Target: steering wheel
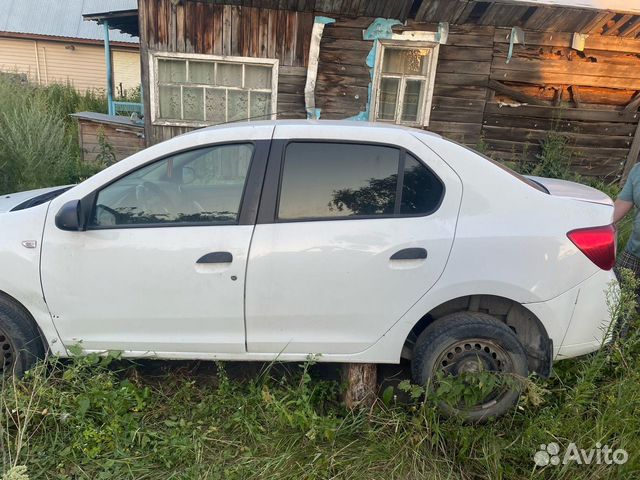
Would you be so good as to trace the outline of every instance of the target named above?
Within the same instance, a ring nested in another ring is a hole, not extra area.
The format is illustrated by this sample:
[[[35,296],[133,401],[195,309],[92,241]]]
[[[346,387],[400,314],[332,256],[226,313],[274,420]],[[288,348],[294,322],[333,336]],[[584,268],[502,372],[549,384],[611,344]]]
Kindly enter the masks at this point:
[[[171,197],[157,185],[151,182],[145,181],[135,187],[135,191],[136,199],[144,212],[151,214],[157,214],[159,213],[170,214],[171,211],[175,211],[175,204]]]

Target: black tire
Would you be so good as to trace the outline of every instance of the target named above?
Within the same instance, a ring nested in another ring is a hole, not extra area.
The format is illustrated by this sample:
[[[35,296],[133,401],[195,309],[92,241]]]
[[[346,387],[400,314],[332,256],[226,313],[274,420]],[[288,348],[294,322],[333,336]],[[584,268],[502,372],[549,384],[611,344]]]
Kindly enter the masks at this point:
[[[42,340],[34,321],[24,309],[16,304],[10,299],[0,294],[0,376],[14,374],[20,378],[37,360],[44,358],[45,352]]]
[[[464,311],[451,314],[439,319],[427,327],[418,338],[415,344],[411,366],[414,383],[425,385],[433,385],[437,380],[436,376],[439,371],[452,376],[475,368],[503,373],[518,378],[528,376],[527,354],[512,329],[488,314]],[[456,407],[444,401],[439,404],[441,411],[447,416],[455,416],[470,422],[481,422],[501,416],[515,405],[520,394],[520,390],[515,382],[509,382],[486,401],[474,406]]]

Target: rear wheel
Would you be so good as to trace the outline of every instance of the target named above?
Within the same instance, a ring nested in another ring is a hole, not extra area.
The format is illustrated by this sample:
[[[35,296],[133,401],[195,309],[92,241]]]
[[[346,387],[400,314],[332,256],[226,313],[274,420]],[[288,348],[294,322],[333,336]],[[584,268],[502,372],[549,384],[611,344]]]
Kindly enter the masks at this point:
[[[472,422],[484,421],[502,415],[515,405],[520,393],[518,378],[527,376],[528,372],[526,352],[514,333],[508,326],[489,315],[476,312],[457,312],[437,320],[421,333],[415,345],[412,363],[412,374],[414,382],[436,388],[448,377],[466,377],[465,383],[473,379],[473,375],[482,372],[495,372],[495,385],[491,385],[487,391],[482,390],[480,397],[472,404],[462,403],[458,398],[440,402],[440,408],[445,415],[456,416]]]
[[[44,347],[38,331],[28,313],[5,297],[0,296],[0,376],[14,374],[21,377],[38,359],[44,358]]]

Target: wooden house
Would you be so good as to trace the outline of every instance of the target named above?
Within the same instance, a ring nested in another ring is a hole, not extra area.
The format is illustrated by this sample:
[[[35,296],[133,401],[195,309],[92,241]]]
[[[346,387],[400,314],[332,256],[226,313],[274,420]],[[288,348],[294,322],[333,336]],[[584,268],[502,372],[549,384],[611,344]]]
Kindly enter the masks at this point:
[[[91,90],[104,92],[106,88],[107,70],[103,40],[104,30],[92,22],[83,22],[82,15],[106,7],[115,10],[131,7],[131,0],[3,0],[0,12],[0,72],[19,75],[31,82],[46,85],[54,83],[69,83],[80,91]],[[108,56],[113,73],[112,88],[118,96],[124,96],[140,87],[140,69],[138,39],[130,35],[116,32],[112,34],[111,50]]]
[[[111,26],[139,36],[145,111],[145,132],[147,146],[197,127],[249,118],[306,118],[365,120],[396,123],[425,128],[474,147],[481,143],[494,158],[506,160],[534,159],[549,131],[561,131],[568,138],[574,168],[581,174],[615,181],[621,178],[638,159],[640,148],[640,4],[636,1],[608,0],[491,0],[138,0],[138,22],[128,17],[103,16]]]

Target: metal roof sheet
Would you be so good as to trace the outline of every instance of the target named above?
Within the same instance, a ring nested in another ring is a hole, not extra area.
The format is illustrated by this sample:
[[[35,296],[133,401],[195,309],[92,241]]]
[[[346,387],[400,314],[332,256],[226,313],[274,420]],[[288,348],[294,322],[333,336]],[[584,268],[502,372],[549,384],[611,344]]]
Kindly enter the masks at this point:
[[[85,14],[99,12],[137,9],[137,0],[0,0],[0,31],[14,33],[31,34],[95,40],[103,40],[103,27],[92,21],[85,21],[81,15]],[[131,43],[137,43],[139,38],[113,30],[110,33],[110,40]]]

